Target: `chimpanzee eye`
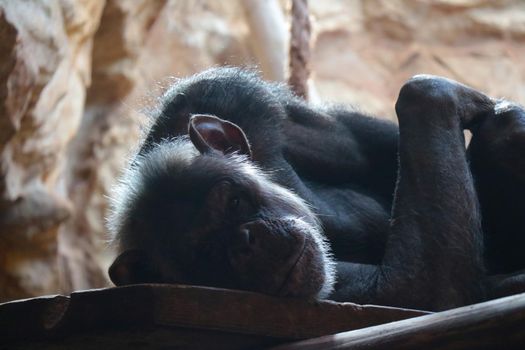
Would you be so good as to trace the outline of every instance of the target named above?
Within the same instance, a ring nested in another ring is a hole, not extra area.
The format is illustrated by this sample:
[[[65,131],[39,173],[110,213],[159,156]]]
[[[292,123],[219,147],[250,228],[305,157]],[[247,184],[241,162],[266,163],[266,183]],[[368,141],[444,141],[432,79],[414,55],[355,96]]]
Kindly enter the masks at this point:
[[[235,210],[238,209],[240,202],[240,198],[237,196],[233,196],[229,201],[229,207],[231,210]]]

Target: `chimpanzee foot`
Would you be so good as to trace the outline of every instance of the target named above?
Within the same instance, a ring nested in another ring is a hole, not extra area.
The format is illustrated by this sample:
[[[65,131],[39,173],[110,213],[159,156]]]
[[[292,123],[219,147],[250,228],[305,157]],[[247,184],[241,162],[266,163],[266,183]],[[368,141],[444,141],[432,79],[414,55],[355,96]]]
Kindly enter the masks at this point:
[[[521,139],[523,143],[525,140],[525,108],[516,103],[502,99],[495,101],[494,114],[492,118],[487,118],[481,123],[474,128],[473,132],[477,133],[488,141],[499,137],[507,139]]]
[[[494,110],[494,115],[475,125],[472,130],[473,136],[470,148],[471,154],[475,161],[484,163],[491,162],[492,167],[496,165],[505,169],[516,176],[516,178],[525,179],[525,150],[525,109],[517,104],[503,100],[497,100]]]
[[[409,104],[418,109],[433,110],[442,112],[441,115],[447,115],[454,114],[459,117],[462,128],[469,129],[481,121],[486,117],[494,114],[494,110],[497,101],[474,89],[453,80],[441,77],[430,75],[416,75],[406,82],[402,88],[396,106],[398,112],[403,109],[410,108]]]

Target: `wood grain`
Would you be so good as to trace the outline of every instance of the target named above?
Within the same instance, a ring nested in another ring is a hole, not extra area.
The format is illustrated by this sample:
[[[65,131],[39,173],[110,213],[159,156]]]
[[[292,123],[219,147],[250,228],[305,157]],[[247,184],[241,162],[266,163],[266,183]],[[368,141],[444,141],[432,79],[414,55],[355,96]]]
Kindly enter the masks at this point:
[[[345,349],[351,350],[362,349],[497,349],[525,349],[525,293],[477,304],[419,317],[313,339],[275,347],[271,350]]]
[[[208,344],[205,338],[215,339],[212,343],[218,346],[222,343],[216,339],[221,339],[227,344],[240,344],[244,346],[269,345],[296,339],[305,339],[422,315],[422,311],[334,302],[280,298],[250,292],[193,286],[144,284],[122,287],[76,292],[68,296],[49,296],[0,304],[0,338],[3,344],[17,344],[25,348],[31,348],[38,341],[41,348],[56,348],[65,342],[79,349],[93,348],[93,344],[117,346],[119,336],[124,348],[129,345],[130,339],[144,339],[150,348],[158,348],[170,338],[169,333],[173,334],[172,344],[186,338],[194,341],[183,345],[198,348],[197,344]],[[185,331],[200,337],[184,337]]]

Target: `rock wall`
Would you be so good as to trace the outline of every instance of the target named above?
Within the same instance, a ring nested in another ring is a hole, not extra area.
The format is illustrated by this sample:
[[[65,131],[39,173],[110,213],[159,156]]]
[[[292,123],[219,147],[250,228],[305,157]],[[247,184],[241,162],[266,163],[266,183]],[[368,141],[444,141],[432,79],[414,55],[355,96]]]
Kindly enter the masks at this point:
[[[1,99],[0,116],[0,159],[1,163],[0,196],[0,299],[30,296],[58,290],[59,282],[56,260],[57,252],[56,238],[58,226],[72,214],[73,207],[64,190],[62,174],[66,161],[66,148],[76,133],[83,114],[86,88],[91,82],[91,64],[92,38],[98,26],[104,3],[87,1],[75,3],[52,1],[2,1],[0,8],[1,65],[0,92]]]
[[[279,72],[270,72],[271,57],[283,57],[274,54],[267,57],[254,38],[262,32],[255,27],[250,0],[221,1],[129,0],[90,1],[40,0],[15,1],[0,0],[0,301],[17,298],[107,285],[106,269],[112,257],[104,227],[105,196],[140,136],[148,108],[154,108],[157,97],[173,77],[188,75],[210,66],[225,64],[253,65],[261,61],[265,76],[282,76]],[[399,87],[409,76],[419,73],[441,74],[464,82],[492,94],[525,102],[525,4],[520,0],[327,0],[310,2],[315,42],[312,50],[313,100],[351,103],[370,113],[394,119],[393,107]],[[278,2],[285,16],[272,20],[287,21],[289,1],[283,0]],[[275,40],[287,39],[287,32],[278,32]],[[274,50],[287,50],[279,44]],[[275,28],[287,28],[288,22]],[[280,62],[273,68],[285,66]]]
[[[310,2],[316,21],[317,39],[313,61],[314,79],[320,98],[354,104],[372,113],[395,120],[394,105],[399,88],[408,77],[422,73],[441,75],[463,82],[495,96],[525,102],[525,67],[523,59],[525,55],[525,2],[518,0],[423,0],[419,1],[403,0],[369,0],[357,1],[331,0]]]

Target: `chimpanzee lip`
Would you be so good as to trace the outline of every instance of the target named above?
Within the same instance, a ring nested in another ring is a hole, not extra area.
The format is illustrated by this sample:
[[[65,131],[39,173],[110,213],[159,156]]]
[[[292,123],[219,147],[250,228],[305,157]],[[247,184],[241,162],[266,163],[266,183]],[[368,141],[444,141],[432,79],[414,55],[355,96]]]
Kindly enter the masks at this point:
[[[286,277],[283,281],[281,285],[277,290],[276,295],[283,296],[287,295],[289,285],[292,278],[296,269],[297,265],[304,255],[306,248],[307,244],[307,240],[304,240],[303,243],[301,250],[292,266],[286,275]]]

